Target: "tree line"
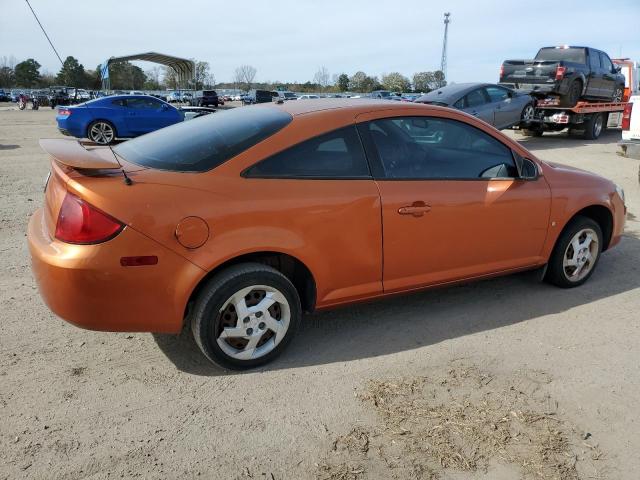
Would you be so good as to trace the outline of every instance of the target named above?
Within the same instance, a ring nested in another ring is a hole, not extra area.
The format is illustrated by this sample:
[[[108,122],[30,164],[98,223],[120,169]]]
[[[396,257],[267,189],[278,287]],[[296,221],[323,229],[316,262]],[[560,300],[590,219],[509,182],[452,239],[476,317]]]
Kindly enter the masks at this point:
[[[418,72],[414,73],[411,78],[405,76],[398,72],[392,72],[379,77],[369,75],[362,71],[358,71],[350,76],[345,73],[331,75],[326,67],[320,67],[314,76],[313,80],[302,83],[298,82],[286,82],[276,81],[258,82],[254,81],[257,71],[254,67],[247,65],[242,65],[235,70],[233,82],[220,82],[216,88],[225,89],[238,89],[247,91],[253,88],[269,90],[285,90],[297,92],[307,92],[311,93],[324,92],[328,93],[351,92],[369,93],[376,90],[387,90],[404,93],[415,92],[427,92],[447,85],[443,74],[440,70]]]
[[[250,65],[242,65],[235,69],[233,82],[217,83],[208,62],[195,61],[194,83],[187,87],[196,89],[211,88],[249,90],[253,88],[272,90],[278,89],[299,92],[356,92],[367,93],[377,90],[389,90],[395,92],[427,92],[446,85],[442,71],[430,71],[416,72],[410,78],[398,72],[393,72],[377,76],[358,71],[350,76],[345,73],[331,75],[326,67],[320,67],[311,80],[303,83],[274,81],[256,82],[257,69]],[[86,69],[74,56],[68,56],[57,74],[41,70],[41,66],[35,59],[30,58],[18,63],[15,57],[0,57],[0,88],[44,88],[54,85],[61,85],[96,90],[101,89],[100,66],[92,70]],[[139,67],[129,62],[111,63],[109,68],[111,90],[153,90],[176,89],[180,87],[176,72],[168,67],[156,66],[144,71]]]
[[[59,85],[96,90],[101,89],[102,84],[99,65],[94,69],[86,69],[74,56],[68,56],[57,74],[41,70],[41,64],[32,58],[19,62],[12,56],[8,57],[4,56],[0,60],[0,88],[45,88],[55,85]],[[166,88],[178,88],[178,78],[174,70],[168,67],[156,66],[144,71],[139,67],[129,62],[110,63],[109,69],[111,90],[162,90]],[[191,84],[188,88],[212,88],[215,84],[215,77],[210,72],[209,62],[195,61],[195,85]]]

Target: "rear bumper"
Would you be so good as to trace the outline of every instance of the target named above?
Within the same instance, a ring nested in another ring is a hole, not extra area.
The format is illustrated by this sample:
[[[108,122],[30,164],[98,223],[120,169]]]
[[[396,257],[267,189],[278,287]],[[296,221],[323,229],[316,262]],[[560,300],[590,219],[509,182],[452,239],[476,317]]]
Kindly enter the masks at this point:
[[[67,244],[51,238],[43,221],[43,213],[40,208],[30,219],[28,230],[28,241],[33,271],[41,296],[50,309],[61,318],[77,326],[92,330],[113,331],[178,333],[182,327],[187,302],[193,289],[205,272],[182,257],[128,227],[113,239],[99,245],[77,245]],[[156,255],[159,259],[157,265],[126,267],[120,265],[121,256]]]

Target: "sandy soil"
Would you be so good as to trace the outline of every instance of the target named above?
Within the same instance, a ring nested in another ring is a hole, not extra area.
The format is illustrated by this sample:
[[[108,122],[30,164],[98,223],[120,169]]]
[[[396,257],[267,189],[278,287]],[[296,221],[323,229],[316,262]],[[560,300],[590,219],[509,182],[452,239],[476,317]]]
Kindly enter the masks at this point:
[[[28,218],[40,204],[49,161],[37,145],[38,138],[58,136],[50,109],[19,111],[0,107],[0,423],[0,478],[74,479],[133,478],[375,479],[380,478],[497,479],[636,479],[640,470],[640,368],[637,356],[640,337],[640,246],[638,162],[615,155],[619,131],[606,132],[597,143],[556,135],[521,140],[539,157],[584,168],[613,179],[625,188],[630,211],[626,235],[620,246],[605,254],[590,282],[569,292],[536,282],[529,273],[308,316],[298,337],[280,359],[265,369],[240,374],[218,370],[205,362],[188,335],[114,334],[82,331],[53,316],[40,301],[30,270],[25,234]]]

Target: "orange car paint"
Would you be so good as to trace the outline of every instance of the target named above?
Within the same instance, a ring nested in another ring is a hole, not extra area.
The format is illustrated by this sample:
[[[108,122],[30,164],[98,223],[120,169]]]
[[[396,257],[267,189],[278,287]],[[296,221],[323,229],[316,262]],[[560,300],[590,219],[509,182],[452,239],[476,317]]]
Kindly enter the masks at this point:
[[[31,218],[28,237],[35,275],[43,298],[57,315],[78,325],[98,330],[180,332],[189,298],[208,272],[239,256],[256,252],[281,252],[301,261],[314,276],[317,309],[458,281],[502,274],[545,264],[564,225],[582,208],[597,205],[607,208],[614,218],[610,246],[618,241],[624,225],[624,207],[619,197],[602,193],[612,191],[611,182],[579,171],[548,165],[487,124],[459,111],[422,104],[399,104],[388,101],[346,101],[325,99],[245,108],[281,108],[294,115],[294,120],[279,132],[207,173],[181,173],[142,168],[119,159],[134,184],[128,187],[117,169],[95,177],[77,171],[85,162],[108,163],[114,159],[108,149],[98,148],[79,158],[76,141],[60,140],[44,146],[75,169],[54,160],[44,207]],[[461,120],[479,128],[537,164],[541,177],[533,181],[502,179],[463,181],[434,181],[254,179],[241,177],[241,172],[262,159],[306,139],[356,122],[402,115],[443,117]],[[67,189],[127,225],[122,234],[99,245],[67,245],[53,238],[58,211]],[[122,267],[121,257],[157,255],[158,265]],[[422,216],[398,215],[398,209],[414,205],[431,207]],[[205,237],[202,224],[193,231],[193,218],[202,219],[208,230],[202,246],[195,246]],[[65,150],[70,150],[73,161],[65,161]]]

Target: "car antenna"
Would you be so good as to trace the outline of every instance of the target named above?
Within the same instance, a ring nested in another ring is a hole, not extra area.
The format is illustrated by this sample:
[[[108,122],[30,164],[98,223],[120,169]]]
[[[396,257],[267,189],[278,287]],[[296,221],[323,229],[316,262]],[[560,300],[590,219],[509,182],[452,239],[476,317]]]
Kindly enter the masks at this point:
[[[124,181],[125,185],[129,186],[133,184],[133,182],[129,176],[126,173],[123,166],[119,160],[117,155],[113,150],[111,145],[107,143],[107,146],[112,154],[115,160],[118,165],[121,172],[124,178]],[[85,106],[91,110],[90,101],[85,103]],[[114,138],[115,140],[115,136],[114,134]]]

